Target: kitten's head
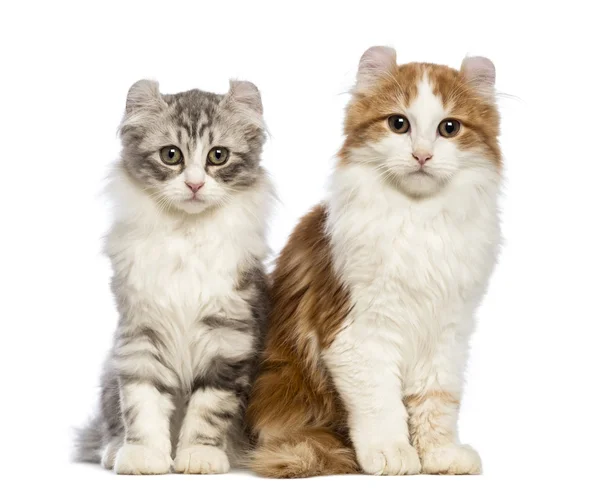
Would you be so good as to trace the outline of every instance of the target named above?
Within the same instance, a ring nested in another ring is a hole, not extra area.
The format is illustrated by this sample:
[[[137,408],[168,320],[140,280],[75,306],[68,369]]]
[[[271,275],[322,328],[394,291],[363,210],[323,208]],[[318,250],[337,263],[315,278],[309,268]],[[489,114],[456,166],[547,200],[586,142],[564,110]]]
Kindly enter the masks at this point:
[[[189,213],[198,213],[227,202],[235,192],[253,185],[262,174],[259,162],[265,135],[260,94],[255,85],[249,82],[232,81],[228,94],[220,95],[194,90],[171,95],[161,95],[157,82],[142,80],[135,83],[129,90],[124,118],[121,126],[122,152],[122,165],[127,174],[153,199],[161,206]]]
[[[417,198],[432,196],[441,190],[459,174],[467,172],[500,172],[501,156],[497,140],[499,129],[499,117],[494,98],[495,69],[491,61],[481,57],[465,58],[460,71],[444,66],[421,63],[397,65],[395,50],[387,47],[372,47],[364,53],[360,61],[356,84],[347,111],[345,126],[346,140],[340,152],[341,165],[368,165],[380,174],[382,178],[400,188],[405,194]]]

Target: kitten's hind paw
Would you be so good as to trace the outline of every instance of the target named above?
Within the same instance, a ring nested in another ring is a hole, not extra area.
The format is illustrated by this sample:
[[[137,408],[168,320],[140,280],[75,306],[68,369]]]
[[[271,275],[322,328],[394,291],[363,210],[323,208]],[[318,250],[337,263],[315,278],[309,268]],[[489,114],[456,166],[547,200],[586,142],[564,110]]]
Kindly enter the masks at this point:
[[[164,474],[169,473],[172,463],[171,457],[158,450],[147,446],[135,444],[130,444],[126,443],[118,451],[115,459],[114,470],[117,474]]]
[[[174,467],[176,472],[190,474],[218,474],[227,473],[230,468],[229,460],[225,452],[217,447],[209,445],[197,445],[190,447],[181,449],[177,451]]]
[[[452,445],[450,446],[433,448],[425,452],[422,456],[423,473],[430,474],[450,474],[454,475],[477,474],[481,474],[482,470],[481,460],[478,454],[474,449],[467,445]]]
[[[112,470],[114,467],[115,462],[117,453],[123,444],[123,437],[118,437],[113,439],[108,443],[103,452],[101,460],[101,464],[105,469]]]

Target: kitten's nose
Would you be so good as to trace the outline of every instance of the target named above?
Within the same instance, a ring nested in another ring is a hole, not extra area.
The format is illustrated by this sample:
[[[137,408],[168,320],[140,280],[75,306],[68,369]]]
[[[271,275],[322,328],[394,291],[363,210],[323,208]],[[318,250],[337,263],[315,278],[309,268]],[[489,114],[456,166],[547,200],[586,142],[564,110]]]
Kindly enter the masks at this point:
[[[196,193],[199,189],[203,187],[204,183],[204,182],[195,183],[186,181],[185,183],[188,188],[194,193]]]
[[[424,166],[426,162],[432,158],[432,154],[430,153],[431,152],[418,150],[418,151],[413,152],[412,156],[418,161],[421,166]]]

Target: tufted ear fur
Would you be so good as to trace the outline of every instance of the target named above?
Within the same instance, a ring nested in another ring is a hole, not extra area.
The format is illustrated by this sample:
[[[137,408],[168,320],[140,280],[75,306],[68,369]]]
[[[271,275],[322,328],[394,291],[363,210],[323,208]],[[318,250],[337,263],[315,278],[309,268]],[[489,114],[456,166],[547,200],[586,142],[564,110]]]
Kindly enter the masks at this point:
[[[365,51],[360,60],[354,91],[356,93],[363,94],[369,92],[378,81],[387,74],[391,74],[392,70],[396,67],[396,52],[393,48],[384,46],[374,46]]]
[[[485,97],[494,97],[495,71],[494,64],[488,58],[476,56],[477,57],[467,57],[463,60],[460,71],[467,83],[476,88],[479,93]]]
[[[158,82],[151,80],[139,80],[132,85],[128,92],[126,104],[126,115],[131,115],[132,113],[147,109],[159,109],[164,103],[160,94]]]
[[[240,104],[262,115],[263,109],[260,93],[256,85],[248,81],[230,80],[230,88],[227,95],[230,101],[237,104]]]

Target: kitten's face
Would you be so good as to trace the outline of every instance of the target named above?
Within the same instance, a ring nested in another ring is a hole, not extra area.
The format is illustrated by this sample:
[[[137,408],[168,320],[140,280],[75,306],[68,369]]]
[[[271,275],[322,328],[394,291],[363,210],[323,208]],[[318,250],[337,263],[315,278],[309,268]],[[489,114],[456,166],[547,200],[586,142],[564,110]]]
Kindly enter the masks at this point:
[[[475,58],[477,66],[464,67],[460,72],[444,66],[424,64],[395,65],[395,52],[387,48],[372,48],[362,57],[361,66],[365,63],[364,57],[372,50],[379,50],[375,65],[372,60],[360,70],[355,94],[348,108],[346,127],[347,139],[340,153],[342,164],[370,165],[384,180],[393,184],[409,196],[423,198],[436,194],[459,174],[466,171],[500,171],[500,153],[497,141],[499,121],[493,98],[493,66],[489,60]]]
[[[172,95],[160,95],[156,82],[140,81],[131,88],[128,97],[127,109],[121,131],[123,145],[122,162],[126,171],[153,200],[166,209],[175,209],[188,213],[199,213],[207,209],[227,203],[237,191],[253,185],[262,172],[259,163],[264,137],[260,96],[256,87],[248,82],[233,82],[229,94],[219,95],[194,90]]]

